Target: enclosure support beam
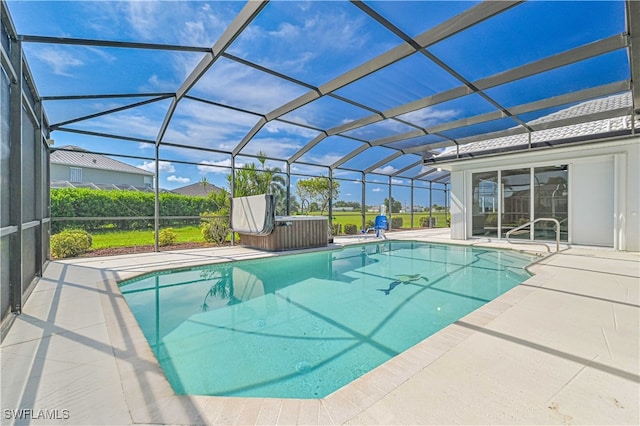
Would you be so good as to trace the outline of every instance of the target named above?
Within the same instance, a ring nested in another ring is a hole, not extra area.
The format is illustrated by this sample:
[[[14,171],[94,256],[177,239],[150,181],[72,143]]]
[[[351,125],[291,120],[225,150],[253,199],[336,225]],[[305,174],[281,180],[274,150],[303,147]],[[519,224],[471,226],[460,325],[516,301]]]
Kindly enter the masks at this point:
[[[157,143],[155,146],[155,188],[154,217],[154,238],[155,252],[159,252],[159,239],[160,217],[160,209],[159,190],[160,186],[159,165],[159,146]]]
[[[433,218],[432,214],[433,210],[432,193],[432,189],[433,183],[431,180],[429,183],[429,228],[432,228],[433,222]]]
[[[333,212],[333,170],[329,168],[328,171],[329,196],[328,207],[328,223],[329,229],[327,230],[329,235],[331,235],[331,242],[333,242],[333,232],[332,228]]]
[[[10,158],[9,162],[10,174],[10,209],[10,224],[16,226],[17,231],[10,236],[10,264],[9,279],[10,285],[9,294],[11,313],[20,314],[22,306],[23,264],[22,254],[23,250],[22,244],[23,238],[22,195],[22,119],[23,65],[22,43],[18,40],[12,40],[10,58],[13,69],[18,77],[15,81],[11,81],[10,97]]]
[[[414,224],[414,188],[415,190],[414,183],[414,179],[411,179],[410,204],[411,213],[410,217],[411,223],[410,227],[413,229],[415,225]]]
[[[362,188],[361,199],[361,229],[366,229],[366,207],[365,203],[366,199],[366,187],[365,174],[363,171],[361,174],[362,183],[361,188]]]
[[[634,111],[635,115],[640,115],[640,2],[631,0],[627,0],[627,21],[630,40],[630,57],[631,69],[632,91],[632,95]]]

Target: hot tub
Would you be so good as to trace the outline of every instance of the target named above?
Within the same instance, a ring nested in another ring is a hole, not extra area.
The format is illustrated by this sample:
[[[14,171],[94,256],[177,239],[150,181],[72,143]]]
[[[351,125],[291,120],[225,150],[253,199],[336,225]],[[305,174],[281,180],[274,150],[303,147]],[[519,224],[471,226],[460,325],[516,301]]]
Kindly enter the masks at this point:
[[[300,249],[319,247],[324,247],[328,245],[328,218],[325,216],[275,216],[275,225],[271,233],[266,235],[260,235],[240,233],[240,244],[251,247],[271,251],[278,251]]]

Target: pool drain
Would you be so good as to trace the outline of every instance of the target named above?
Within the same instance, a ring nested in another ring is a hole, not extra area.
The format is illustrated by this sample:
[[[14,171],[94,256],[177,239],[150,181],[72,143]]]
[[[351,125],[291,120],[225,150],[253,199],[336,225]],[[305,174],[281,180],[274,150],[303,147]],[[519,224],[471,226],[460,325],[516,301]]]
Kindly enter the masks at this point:
[[[301,361],[295,364],[295,368],[298,373],[304,374],[311,370],[312,368],[312,364],[306,361]]]

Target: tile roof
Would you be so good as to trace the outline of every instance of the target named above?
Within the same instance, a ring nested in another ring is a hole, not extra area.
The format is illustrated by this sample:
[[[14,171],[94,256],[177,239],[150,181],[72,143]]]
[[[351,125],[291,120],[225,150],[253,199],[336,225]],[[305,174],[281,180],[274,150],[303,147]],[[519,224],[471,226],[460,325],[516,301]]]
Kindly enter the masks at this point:
[[[610,118],[535,131],[531,133],[531,144],[595,135],[624,130],[632,130],[631,116],[626,115],[620,117]],[[632,107],[631,93],[624,93],[609,97],[583,102],[531,121],[526,123],[533,127],[564,120],[568,120],[592,114]],[[515,135],[484,140],[467,144],[461,143],[458,151],[456,146],[447,147],[433,157],[436,158],[449,157],[453,155],[478,153],[484,151],[505,149],[528,144],[530,136],[526,133]],[[636,128],[640,128],[640,121],[636,121]]]
[[[66,145],[51,153],[50,160],[51,164],[58,164],[71,166],[123,172],[149,176],[154,176],[154,173],[149,172],[103,155],[91,153],[79,147],[70,145]]]

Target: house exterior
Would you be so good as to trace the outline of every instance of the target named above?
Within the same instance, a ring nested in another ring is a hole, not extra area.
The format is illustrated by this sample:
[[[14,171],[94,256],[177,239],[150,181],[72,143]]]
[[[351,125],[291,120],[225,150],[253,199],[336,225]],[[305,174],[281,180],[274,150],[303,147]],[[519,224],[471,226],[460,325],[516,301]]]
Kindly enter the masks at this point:
[[[67,145],[51,153],[50,158],[50,179],[52,187],[93,187],[103,189],[123,189],[152,190],[154,186],[154,174],[145,170],[127,164],[103,155],[91,153],[79,147]]]
[[[221,189],[215,185],[208,183],[197,182],[195,183],[178,188],[173,189],[171,192],[183,195],[194,196],[200,196],[205,197],[212,193],[215,193],[221,191]]]
[[[570,244],[605,247],[629,251],[640,251],[640,135],[632,133],[633,124],[630,115],[534,131],[530,140],[526,134],[493,139],[445,150],[434,157],[442,162],[441,168],[451,170],[451,238],[464,240],[475,238],[504,239],[507,231],[537,218],[553,218],[559,220],[561,230],[560,241]],[[569,120],[585,110],[606,112],[631,103],[630,95],[617,95],[572,106],[529,123],[533,128],[558,120]],[[554,241],[556,237],[554,224],[550,222],[537,222],[532,232],[515,233],[509,238],[535,241]],[[509,154],[509,148],[530,144],[530,149],[515,151]],[[636,119],[635,128],[640,130],[640,123]]]

